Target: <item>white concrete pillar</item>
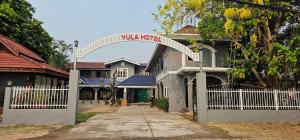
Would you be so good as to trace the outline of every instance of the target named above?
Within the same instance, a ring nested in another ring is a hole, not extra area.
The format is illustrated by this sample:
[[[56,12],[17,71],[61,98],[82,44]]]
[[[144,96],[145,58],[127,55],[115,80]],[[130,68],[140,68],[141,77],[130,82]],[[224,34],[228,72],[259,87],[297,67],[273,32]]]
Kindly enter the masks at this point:
[[[194,83],[191,82],[187,83],[188,91],[188,107],[189,111],[193,111],[193,84]]]
[[[183,52],[182,54],[182,67],[185,67],[186,65],[186,56]]]
[[[94,90],[94,100],[97,101],[98,99],[98,95],[97,97],[98,89],[100,88],[93,88]]]
[[[127,88],[124,88],[123,93],[123,99],[127,99]]]
[[[213,52],[211,53],[212,57],[212,62],[211,60],[212,64],[212,67],[216,67],[216,52]]]
[[[207,117],[207,103],[206,82],[206,74],[205,72],[201,72],[196,74],[197,85],[197,116],[198,122],[204,123],[202,122],[207,122],[208,118]]]

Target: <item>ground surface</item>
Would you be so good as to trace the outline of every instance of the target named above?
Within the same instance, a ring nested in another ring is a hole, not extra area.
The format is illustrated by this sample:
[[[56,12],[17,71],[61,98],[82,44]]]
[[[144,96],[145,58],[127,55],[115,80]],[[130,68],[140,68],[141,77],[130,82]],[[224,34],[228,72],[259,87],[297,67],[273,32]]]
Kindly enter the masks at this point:
[[[49,132],[49,131],[58,129],[62,126],[58,125],[40,126],[21,125],[20,125],[17,125],[13,126],[0,126],[0,140],[14,140],[30,138],[43,136],[48,134]]]
[[[226,123],[222,124],[218,123],[210,123],[206,125],[212,128],[221,128],[225,131],[229,132],[229,134],[235,137],[239,137],[242,139],[248,138],[260,140],[300,140],[300,124],[280,123],[230,123]]]
[[[1,126],[1,120],[0,123],[0,140],[8,140],[27,139],[31,138],[38,139],[42,139],[42,137],[47,136],[51,133],[60,134],[62,135],[72,128],[72,126],[54,125],[49,125],[45,126],[45,125],[40,126],[24,125],[23,125]],[[79,108],[79,112],[82,113],[96,113],[94,112],[101,113],[107,113],[116,111],[119,107],[102,105],[80,105]]]
[[[182,139],[186,140],[191,139],[228,139],[233,138],[222,130],[213,128],[213,129],[185,119],[179,114],[170,113],[166,113],[162,111],[155,108],[151,108],[148,106],[128,106],[126,107],[122,107],[117,111],[113,113],[99,114],[93,117],[86,122],[78,125],[71,129],[68,133],[54,137],[53,136],[50,138],[61,139],[113,139],[117,140],[132,139],[168,139],[173,140]]]
[[[156,108],[151,108],[148,106],[136,106],[118,107],[102,105],[97,105],[95,106],[89,105],[80,106],[80,112],[98,112],[98,114],[87,121],[74,126],[49,125],[51,126],[7,126],[9,127],[0,126],[0,140],[5,139],[36,139],[34,140],[47,139],[97,139],[124,140],[130,139],[157,140],[165,139],[168,140],[182,140],[215,139],[255,139],[259,140],[264,139],[268,140],[273,139],[283,140],[288,139],[295,140],[300,139],[300,124],[274,123],[275,124],[247,123],[226,123],[222,124],[218,123],[201,124],[191,121],[191,116],[177,113],[166,113]]]

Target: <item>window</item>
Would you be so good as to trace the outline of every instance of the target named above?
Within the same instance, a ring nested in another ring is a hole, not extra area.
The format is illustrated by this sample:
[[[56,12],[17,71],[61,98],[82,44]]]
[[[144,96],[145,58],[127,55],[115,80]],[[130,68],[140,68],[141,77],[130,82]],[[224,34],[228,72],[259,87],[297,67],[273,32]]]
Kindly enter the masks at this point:
[[[128,76],[128,68],[117,68],[117,77],[120,78],[127,78]]]
[[[166,86],[165,89],[164,95],[167,99],[168,97],[168,88]]]
[[[80,76],[86,78],[90,78],[91,76],[91,71],[86,71],[82,70],[81,72],[80,70]]]
[[[96,71],[96,76],[97,78],[101,77],[101,71]]]

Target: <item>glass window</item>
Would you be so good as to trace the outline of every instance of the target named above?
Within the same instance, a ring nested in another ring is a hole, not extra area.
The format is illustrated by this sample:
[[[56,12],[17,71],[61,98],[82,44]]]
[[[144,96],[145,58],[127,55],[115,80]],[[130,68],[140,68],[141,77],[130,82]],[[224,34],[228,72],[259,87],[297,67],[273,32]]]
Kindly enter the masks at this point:
[[[128,76],[128,68],[117,68],[117,77],[122,78],[127,78]]]

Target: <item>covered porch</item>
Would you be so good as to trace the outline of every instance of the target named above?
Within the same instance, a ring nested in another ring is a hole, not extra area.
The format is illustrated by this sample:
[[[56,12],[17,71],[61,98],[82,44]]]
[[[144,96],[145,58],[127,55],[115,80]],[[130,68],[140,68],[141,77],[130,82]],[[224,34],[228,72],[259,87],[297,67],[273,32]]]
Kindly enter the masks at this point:
[[[129,78],[120,83],[117,87],[118,89],[117,97],[120,99],[124,99],[129,103],[144,103],[149,102],[149,98],[150,100],[151,96],[154,96],[154,89],[156,88],[155,83],[156,83],[155,78],[154,76],[133,76]]]

